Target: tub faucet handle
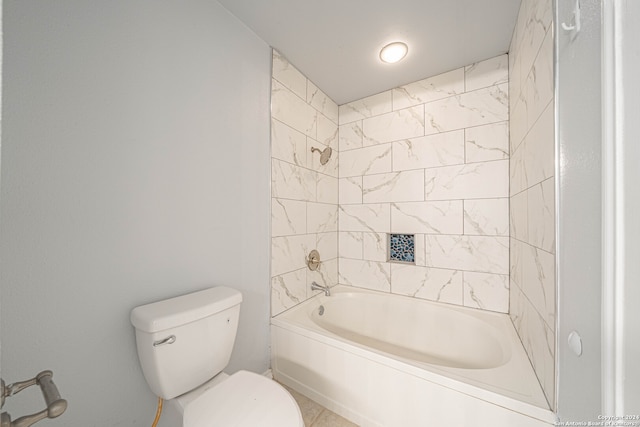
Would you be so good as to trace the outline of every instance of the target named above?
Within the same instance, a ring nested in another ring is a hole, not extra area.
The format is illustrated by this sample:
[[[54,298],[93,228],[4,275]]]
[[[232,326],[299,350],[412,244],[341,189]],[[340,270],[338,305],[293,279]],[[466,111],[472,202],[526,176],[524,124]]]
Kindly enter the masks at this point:
[[[309,270],[314,271],[318,270],[319,267],[321,262],[320,260],[320,256],[319,252],[315,249],[313,249],[309,254],[306,261],[308,266]]]

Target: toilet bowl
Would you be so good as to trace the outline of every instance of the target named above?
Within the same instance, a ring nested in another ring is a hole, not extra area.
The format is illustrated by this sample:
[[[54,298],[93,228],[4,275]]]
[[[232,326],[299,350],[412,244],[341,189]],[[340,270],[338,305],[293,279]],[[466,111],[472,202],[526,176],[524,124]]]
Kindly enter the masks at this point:
[[[292,396],[280,385],[267,377],[243,370],[230,375],[221,371],[228,365],[236,335],[242,295],[236,290],[225,287],[216,287],[133,308],[130,319],[135,329],[138,355],[145,379],[153,392],[158,396],[173,402],[182,416],[183,427],[256,427],[305,427],[298,405]]]
[[[218,384],[208,389],[195,399],[188,398],[188,403],[178,402],[183,408],[183,427],[238,426],[287,427],[303,427],[304,425],[300,411],[293,397],[279,384],[261,375],[246,371],[238,371]],[[180,401],[180,397],[175,400]]]

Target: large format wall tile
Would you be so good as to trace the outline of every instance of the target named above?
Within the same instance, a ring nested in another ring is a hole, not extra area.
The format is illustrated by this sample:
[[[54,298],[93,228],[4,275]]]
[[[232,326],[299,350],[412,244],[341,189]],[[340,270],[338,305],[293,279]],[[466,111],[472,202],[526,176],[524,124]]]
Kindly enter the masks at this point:
[[[514,153],[518,147],[522,142],[528,131],[526,99],[525,98],[526,93],[522,92],[520,95],[521,99],[512,106],[510,110],[510,120],[509,124],[510,130],[510,147],[511,153]]]
[[[510,236],[526,243],[529,239],[527,213],[528,210],[527,205],[527,192],[525,191],[510,198]]]
[[[387,91],[363,99],[339,106],[339,123],[340,125],[371,117],[382,114],[387,113],[392,111],[392,96],[391,91]]]
[[[363,202],[368,203],[414,201],[424,200],[424,172],[421,170],[411,170],[413,171],[396,172],[384,174],[369,175],[363,176]]]
[[[378,204],[346,205],[339,206],[339,231],[354,231],[377,232],[390,232],[390,203],[380,203]]]
[[[417,106],[395,111],[363,120],[363,146],[375,145],[424,135],[425,128],[424,123],[424,105]]]
[[[306,102],[277,81],[272,81],[272,117],[311,137],[316,138],[317,122],[317,111],[310,106]]]
[[[272,161],[272,197],[285,198],[297,200],[316,201],[316,172],[285,162],[274,159]]]
[[[362,121],[354,122],[339,126],[339,150],[344,151],[358,148],[362,148],[363,144],[363,140]]]
[[[521,37],[520,43],[516,48],[516,52],[517,56],[521,57],[521,73],[527,75],[532,68],[535,60],[538,56],[545,38],[550,31],[552,23],[552,0],[528,0],[523,2],[525,10],[524,22],[517,22],[517,27],[522,26]],[[521,84],[524,84],[522,77]]]
[[[471,91],[482,88],[508,83],[508,56],[507,54],[496,57],[464,67],[465,79],[465,91]]]
[[[419,233],[414,235],[415,255],[415,266],[427,266],[426,259],[426,234]]]
[[[553,255],[545,251],[523,243],[522,248],[522,283],[520,286],[544,321],[550,326],[555,324],[555,259]]]
[[[339,187],[339,181],[336,177],[325,175],[320,173],[317,174],[316,189],[316,199],[318,202],[329,203],[337,205],[338,201]]]
[[[307,233],[320,233],[324,232],[337,231],[338,210],[336,204],[314,203],[307,203]]]
[[[464,306],[483,309],[505,313],[507,313],[509,308],[509,276],[496,274],[468,272],[463,272],[464,292]]]
[[[356,177],[344,178],[339,179],[339,204],[362,204],[363,196],[363,188],[362,184],[363,178],[362,176],[354,176]]]
[[[277,120],[272,119],[271,132],[271,137],[272,157],[298,166],[307,167],[307,139],[306,135]]]
[[[380,173],[391,172],[391,144],[384,144],[377,146],[373,146],[360,149],[345,151],[340,153],[340,168],[339,173],[341,178],[346,177],[359,176]]]
[[[512,154],[510,158],[510,175],[509,179],[510,185],[510,195],[513,196],[525,189],[526,189],[526,184],[528,180],[526,176],[525,163],[524,153],[525,154],[524,144],[520,144]]]
[[[321,255],[322,265],[330,260],[338,258],[338,232],[323,232],[316,234],[316,248]],[[334,284],[338,282],[333,282]]]
[[[527,216],[529,241],[532,245],[545,250],[551,253],[555,253],[555,195],[554,180],[551,178],[530,188],[527,193]]]
[[[425,104],[425,133],[430,134],[465,128],[508,120],[508,88],[506,84],[485,88]]]
[[[501,198],[499,199],[486,199],[464,200],[464,234],[471,235],[509,236],[509,198]]]
[[[510,315],[527,353],[552,410],[555,403],[555,262],[554,250],[555,242],[555,146],[553,52],[552,0],[523,0],[511,43],[509,56],[510,76],[509,88],[510,94],[510,217],[511,239],[510,262],[511,287],[510,292]]]
[[[465,161],[469,163],[494,160],[501,160],[509,158],[509,133],[508,122],[499,122],[497,123],[469,128],[465,130]]]
[[[389,263],[341,258],[339,261],[339,277],[340,283],[369,289],[390,292],[390,267]]]
[[[334,150],[338,150],[339,142],[339,129],[338,125],[333,122],[325,116],[321,114],[318,114],[317,129],[317,135],[315,140],[321,144],[326,147],[329,146]]]
[[[397,171],[426,168],[438,167],[452,165],[463,164],[465,160],[465,140],[463,129],[458,131],[448,132],[393,142],[392,146],[393,170]]]
[[[463,299],[463,292],[462,271],[451,270],[400,264],[391,264],[391,289],[393,293],[441,302],[462,305]]]
[[[338,105],[314,84],[308,80],[306,94],[306,100],[315,110],[324,115],[337,125],[338,122]]]
[[[303,234],[299,235],[278,237],[272,237],[271,272],[272,276],[276,276],[302,268],[306,268],[306,255],[315,247],[316,243],[315,235],[311,234]]]
[[[272,230],[272,237],[301,234],[305,234],[307,227],[307,220],[306,216],[307,203],[303,201],[290,200],[286,199],[272,198],[271,218]]]
[[[427,266],[476,272],[481,272],[501,274],[509,274],[509,242],[507,237],[471,236],[449,235],[426,235],[426,262]]]
[[[510,267],[509,274],[511,282],[522,288],[523,280],[523,260],[522,262],[524,248],[524,244],[518,240],[512,237],[510,240]]]
[[[463,202],[460,200],[452,200],[450,201],[417,202],[391,203],[391,232],[398,233],[453,234],[463,234]]]
[[[555,334],[553,330],[547,326],[543,319],[531,304],[527,298],[517,286],[512,286],[510,292],[510,315],[520,338],[546,395],[548,400],[555,394]]]
[[[528,128],[530,129],[553,97],[554,92],[553,57],[553,37],[549,32],[545,39],[531,71],[523,89],[526,101],[527,119]]]
[[[342,231],[338,233],[339,247],[338,253],[340,258],[363,259],[363,232],[342,232]]]
[[[521,188],[526,188],[554,176],[555,158],[555,141],[554,106],[552,100],[549,103],[529,132],[523,144],[522,181]]]
[[[388,252],[387,248],[388,244],[388,235],[385,233],[379,233],[363,232],[363,259],[368,261],[387,262],[388,260]]]
[[[460,94],[465,91],[464,82],[464,69],[460,68],[455,70],[399,87],[392,90],[393,104],[393,109],[397,110],[449,97],[453,95]]]
[[[271,282],[271,293],[272,317],[304,301],[307,297],[306,273],[305,268],[280,275],[272,277]]]
[[[307,85],[307,80],[305,76],[291,64],[278,52],[274,50],[273,53],[273,73],[272,71],[273,78],[286,87],[302,99],[306,99]]]
[[[508,197],[509,187],[509,167],[508,160],[483,162],[429,169],[425,169],[425,200],[440,200]]]

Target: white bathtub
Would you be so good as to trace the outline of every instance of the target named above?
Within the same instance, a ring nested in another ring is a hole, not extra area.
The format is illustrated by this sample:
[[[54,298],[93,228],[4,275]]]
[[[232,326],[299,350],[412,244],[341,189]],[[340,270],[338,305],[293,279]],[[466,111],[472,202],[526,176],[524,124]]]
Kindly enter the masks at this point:
[[[471,309],[338,285],[329,297],[320,295],[272,319],[272,368],[275,378],[361,426],[435,426],[539,427],[553,425],[556,418],[549,409],[541,389],[508,315]]]

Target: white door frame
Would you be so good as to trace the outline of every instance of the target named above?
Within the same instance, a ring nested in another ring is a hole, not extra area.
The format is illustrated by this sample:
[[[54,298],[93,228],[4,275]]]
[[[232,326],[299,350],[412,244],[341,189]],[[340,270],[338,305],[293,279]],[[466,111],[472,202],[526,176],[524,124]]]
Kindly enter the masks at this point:
[[[602,80],[603,140],[602,161],[603,226],[602,271],[602,406],[604,414],[620,416],[634,414],[640,410],[640,370],[635,365],[640,354],[640,317],[639,313],[640,301],[640,249],[638,243],[640,236],[640,160],[640,83],[637,76],[640,72],[640,31],[635,27],[640,20],[640,7],[636,0],[604,0],[602,4]]]

